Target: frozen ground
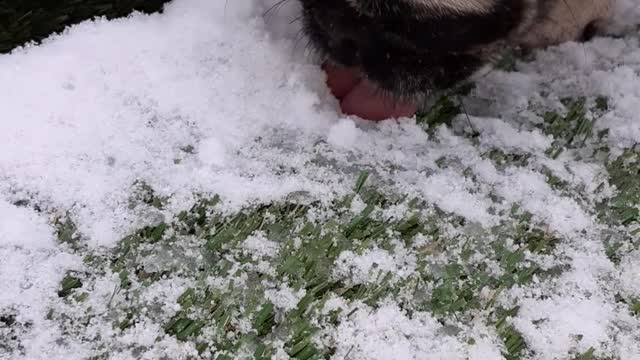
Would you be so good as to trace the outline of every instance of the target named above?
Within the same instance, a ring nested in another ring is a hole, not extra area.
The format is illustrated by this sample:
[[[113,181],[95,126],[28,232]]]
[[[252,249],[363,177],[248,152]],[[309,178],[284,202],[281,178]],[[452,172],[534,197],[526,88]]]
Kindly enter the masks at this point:
[[[263,16],[271,4],[266,0],[219,1],[175,0],[163,14],[80,24],[38,46],[30,46],[0,57],[0,359],[258,358],[413,359],[640,359],[640,35],[640,3],[621,0],[611,35],[582,45],[565,44],[488,74],[464,95],[440,99],[431,111],[416,118],[375,124],[341,117],[323,82],[323,74],[304,54],[304,41],[297,37],[294,4]],[[459,115],[461,100],[469,116]]]

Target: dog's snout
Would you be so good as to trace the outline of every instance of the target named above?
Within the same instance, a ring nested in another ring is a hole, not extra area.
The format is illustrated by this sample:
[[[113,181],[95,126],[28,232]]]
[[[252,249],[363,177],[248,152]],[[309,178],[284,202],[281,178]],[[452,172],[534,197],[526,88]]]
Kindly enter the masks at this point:
[[[359,30],[359,27],[342,14],[336,13],[326,13],[320,12],[315,15],[315,20],[325,33],[327,38],[327,45],[331,50],[332,55],[341,63],[346,66],[356,66],[360,61],[360,50],[364,44],[363,43],[368,37]]]
[[[333,48],[336,55],[341,63],[347,66],[356,66],[359,62],[360,53],[356,39],[357,38],[351,37],[341,36],[332,40],[329,47]]]
[[[299,0],[303,6],[304,29],[312,44],[326,60],[346,68],[358,68],[362,75],[381,89],[400,97],[411,97],[446,88],[466,80],[485,64],[490,63],[505,47],[514,46],[528,49],[548,46],[571,40],[588,40],[597,34],[611,14],[614,0],[414,0]]]

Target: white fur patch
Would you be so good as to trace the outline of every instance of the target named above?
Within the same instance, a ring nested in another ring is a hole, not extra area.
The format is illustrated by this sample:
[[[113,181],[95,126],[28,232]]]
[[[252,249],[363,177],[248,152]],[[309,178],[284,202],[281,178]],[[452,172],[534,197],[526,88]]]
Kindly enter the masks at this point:
[[[541,47],[558,44],[567,41],[577,40],[581,35],[587,25],[592,24],[602,27],[609,21],[615,0],[554,0],[547,13],[543,14],[540,20],[535,23],[520,40],[521,44],[527,47]]]
[[[452,12],[464,14],[467,13],[474,13],[479,14],[488,13],[496,3],[496,0],[403,0],[403,1],[420,6],[426,7],[427,9],[440,12]]]
[[[393,1],[404,2],[414,6],[418,9],[438,14],[481,14],[488,13],[496,3],[498,0],[385,0],[388,1]],[[361,10],[360,0],[346,0],[350,5],[357,10]]]

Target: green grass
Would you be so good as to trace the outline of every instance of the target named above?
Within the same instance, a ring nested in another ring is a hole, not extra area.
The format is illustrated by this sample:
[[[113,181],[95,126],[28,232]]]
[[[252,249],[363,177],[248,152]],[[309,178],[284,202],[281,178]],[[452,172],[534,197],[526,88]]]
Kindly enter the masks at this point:
[[[621,155],[611,160],[606,166],[610,176],[610,183],[616,187],[618,193],[610,201],[604,209],[603,216],[609,216],[618,223],[624,225],[640,224],[640,144],[635,147],[627,150]]]
[[[416,115],[416,123],[425,129],[428,133],[432,134],[440,125],[451,126],[452,121],[459,115],[465,112],[463,104],[460,97],[469,94],[473,89],[475,85],[472,83],[462,83],[456,87],[446,91],[442,94],[437,96],[434,100],[433,104],[427,109],[421,112]]]
[[[440,125],[445,125],[450,126],[453,119],[462,112],[461,106],[453,101],[449,96],[444,95],[437,99],[433,106],[428,111],[418,115],[417,118],[417,123],[428,129],[433,129]]]
[[[72,293],[73,289],[82,288],[82,282],[79,278],[74,276],[71,274],[67,274],[63,279],[60,285],[60,289],[58,292],[58,297],[66,297]]]
[[[500,149],[491,149],[483,154],[483,157],[492,161],[498,169],[503,170],[508,167],[514,166],[523,167],[528,166],[531,155],[524,153],[520,154],[514,153],[507,153]]]
[[[148,13],[160,11],[167,0],[60,0],[56,1],[36,0],[0,0],[0,54],[8,52],[16,47],[32,41],[39,42],[53,33],[61,32],[68,26],[96,17],[103,16],[109,19],[126,16],[135,10]]]
[[[597,205],[598,215],[602,222],[609,224],[612,228],[603,236],[606,253],[610,260],[616,264],[626,255],[640,248],[640,179],[640,148],[638,146],[627,150],[621,155],[610,159],[607,164],[607,168],[609,175],[609,183],[615,187],[616,191],[615,196],[601,200]]]
[[[502,354],[507,360],[512,360],[521,359],[528,352],[525,341],[521,334],[511,325],[509,324],[508,319],[517,315],[519,308],[515,307],[507,310],[501,309],[497,310],[497,319],[494,324],[495,327],[499,336],[503,342],[504,346],[504,350]]]
[[[544,120],[544,124],[543,129],[546,134],[554,137],[554,141],[552,147],[548,149],[547,155],[555,159],[564,151],[568,149],[583,147],[586,141],[591,137],[595,120],[592,116],[588,115],[586,108],[586,98],[580,98],[578,99],[563,99],[562,101],[566,110],[566,114],[562,115],[552,111],[545,112],[543,116]]]

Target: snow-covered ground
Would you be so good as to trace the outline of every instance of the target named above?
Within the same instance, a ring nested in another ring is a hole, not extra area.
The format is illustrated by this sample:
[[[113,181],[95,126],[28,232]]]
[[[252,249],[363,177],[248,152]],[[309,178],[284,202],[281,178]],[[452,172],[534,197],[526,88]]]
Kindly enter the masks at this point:
[[[164,334],[161,323],[150,322],[125,333],[94,320],[72,333],[50,311],[70,306],[58,294],[60,282],[69,270],[86,271],[85,252],[108,251],[134,230],[192,207],[198,194],[218,194],[222,200],[221,211],[232,215],[252,204],[269,204],[301,194],[324,204],[350,193],[360,170],[370,170],[377,184],[388,193],[416,197],[483,230],[499,225],[515,204],[561,241],[552,254],[526,253],[539,267],[567,266],[560,276],[511,287],[493,298],[506,308],[518,304],[518,314],[508,320],[524,339],[530,355],[537,359],[562,359],[581,354],[617,359],[640,359],[640,314],[629,310],[629,302],[640,301],[640,251],[637,246],[638,222],[617,226],[598,217],[598,204],[617,195],[607,163],[622,154],[639,154],[640,132],[640,37],[635,25],[640,22],[640,3],[636,0],[620,0],[611,36],[580,44],[569,43],[537,54],[534,61],[517,64],[518,72],[493,71],[478,82],[472,93],[463,99],[469,118],[459,115],[450,126],[426,130],[413,119],[373,123],[342,117],[324,84],[324,75],[305,53],[305,44],[298,34],[295,2],[264,16],[275,0],[174,0],[162,14],[81,23],[37,46],[26,46],[0,58],[0,359],[84,359],[108,348],[113,358],[182,358],[195,353],[195,344]],[[335,345],[335,359],[500,359],[505,348],[491,324],[481,318],[460,320],[461,332],[454,332],[429,310],[410,314],[391,296],[376,306],[357,306],[337,296],[326,303],[326,310],[341,308],[351,314],[334,327],[324,327],[322,337]],[[600,97],[609,103],[594,125],[593,134],[608,130],[606,135],[549,157],[555,139],[539,125],[543,120],[539,110],[565,112],[561,99],[587,97],[587,108]],[[346,250],[333,265],[334,276],[356,283],[374,281],[379,271],[389,271],[402,280],[416,273],[417,246],[401,246],[392,252],[374,247],[359,254]],[[108,312],[114,297],[112,274],[93,274],[92,310]],[[168,201],[161,213],[130,204],[133,191],[142,182]],[[282,283],[264,295],[284,312],[293,309],[304,294]],[[189,279],[155,283],[152,293],[172,305],[189,284]],[[84,251],[60,243],[56,218],[72,218]],[[270,258],[280,247],[257,234],[246,240],[243,247],[258,257]],[[608,256],[604,238],[610,233],[630,235],[632,242],[615,262]],[[499,165],[483,155],[490,150],[528,156],[527,166]],[[402,217],[406,210],[401,204],[387,215]],[[469,262],[485,263],[479,251]],[[366,205],[353,201],[354,214]],[[564,186],[550,184],[549,173]],[[167,318],[177,309],[166,309]]]

